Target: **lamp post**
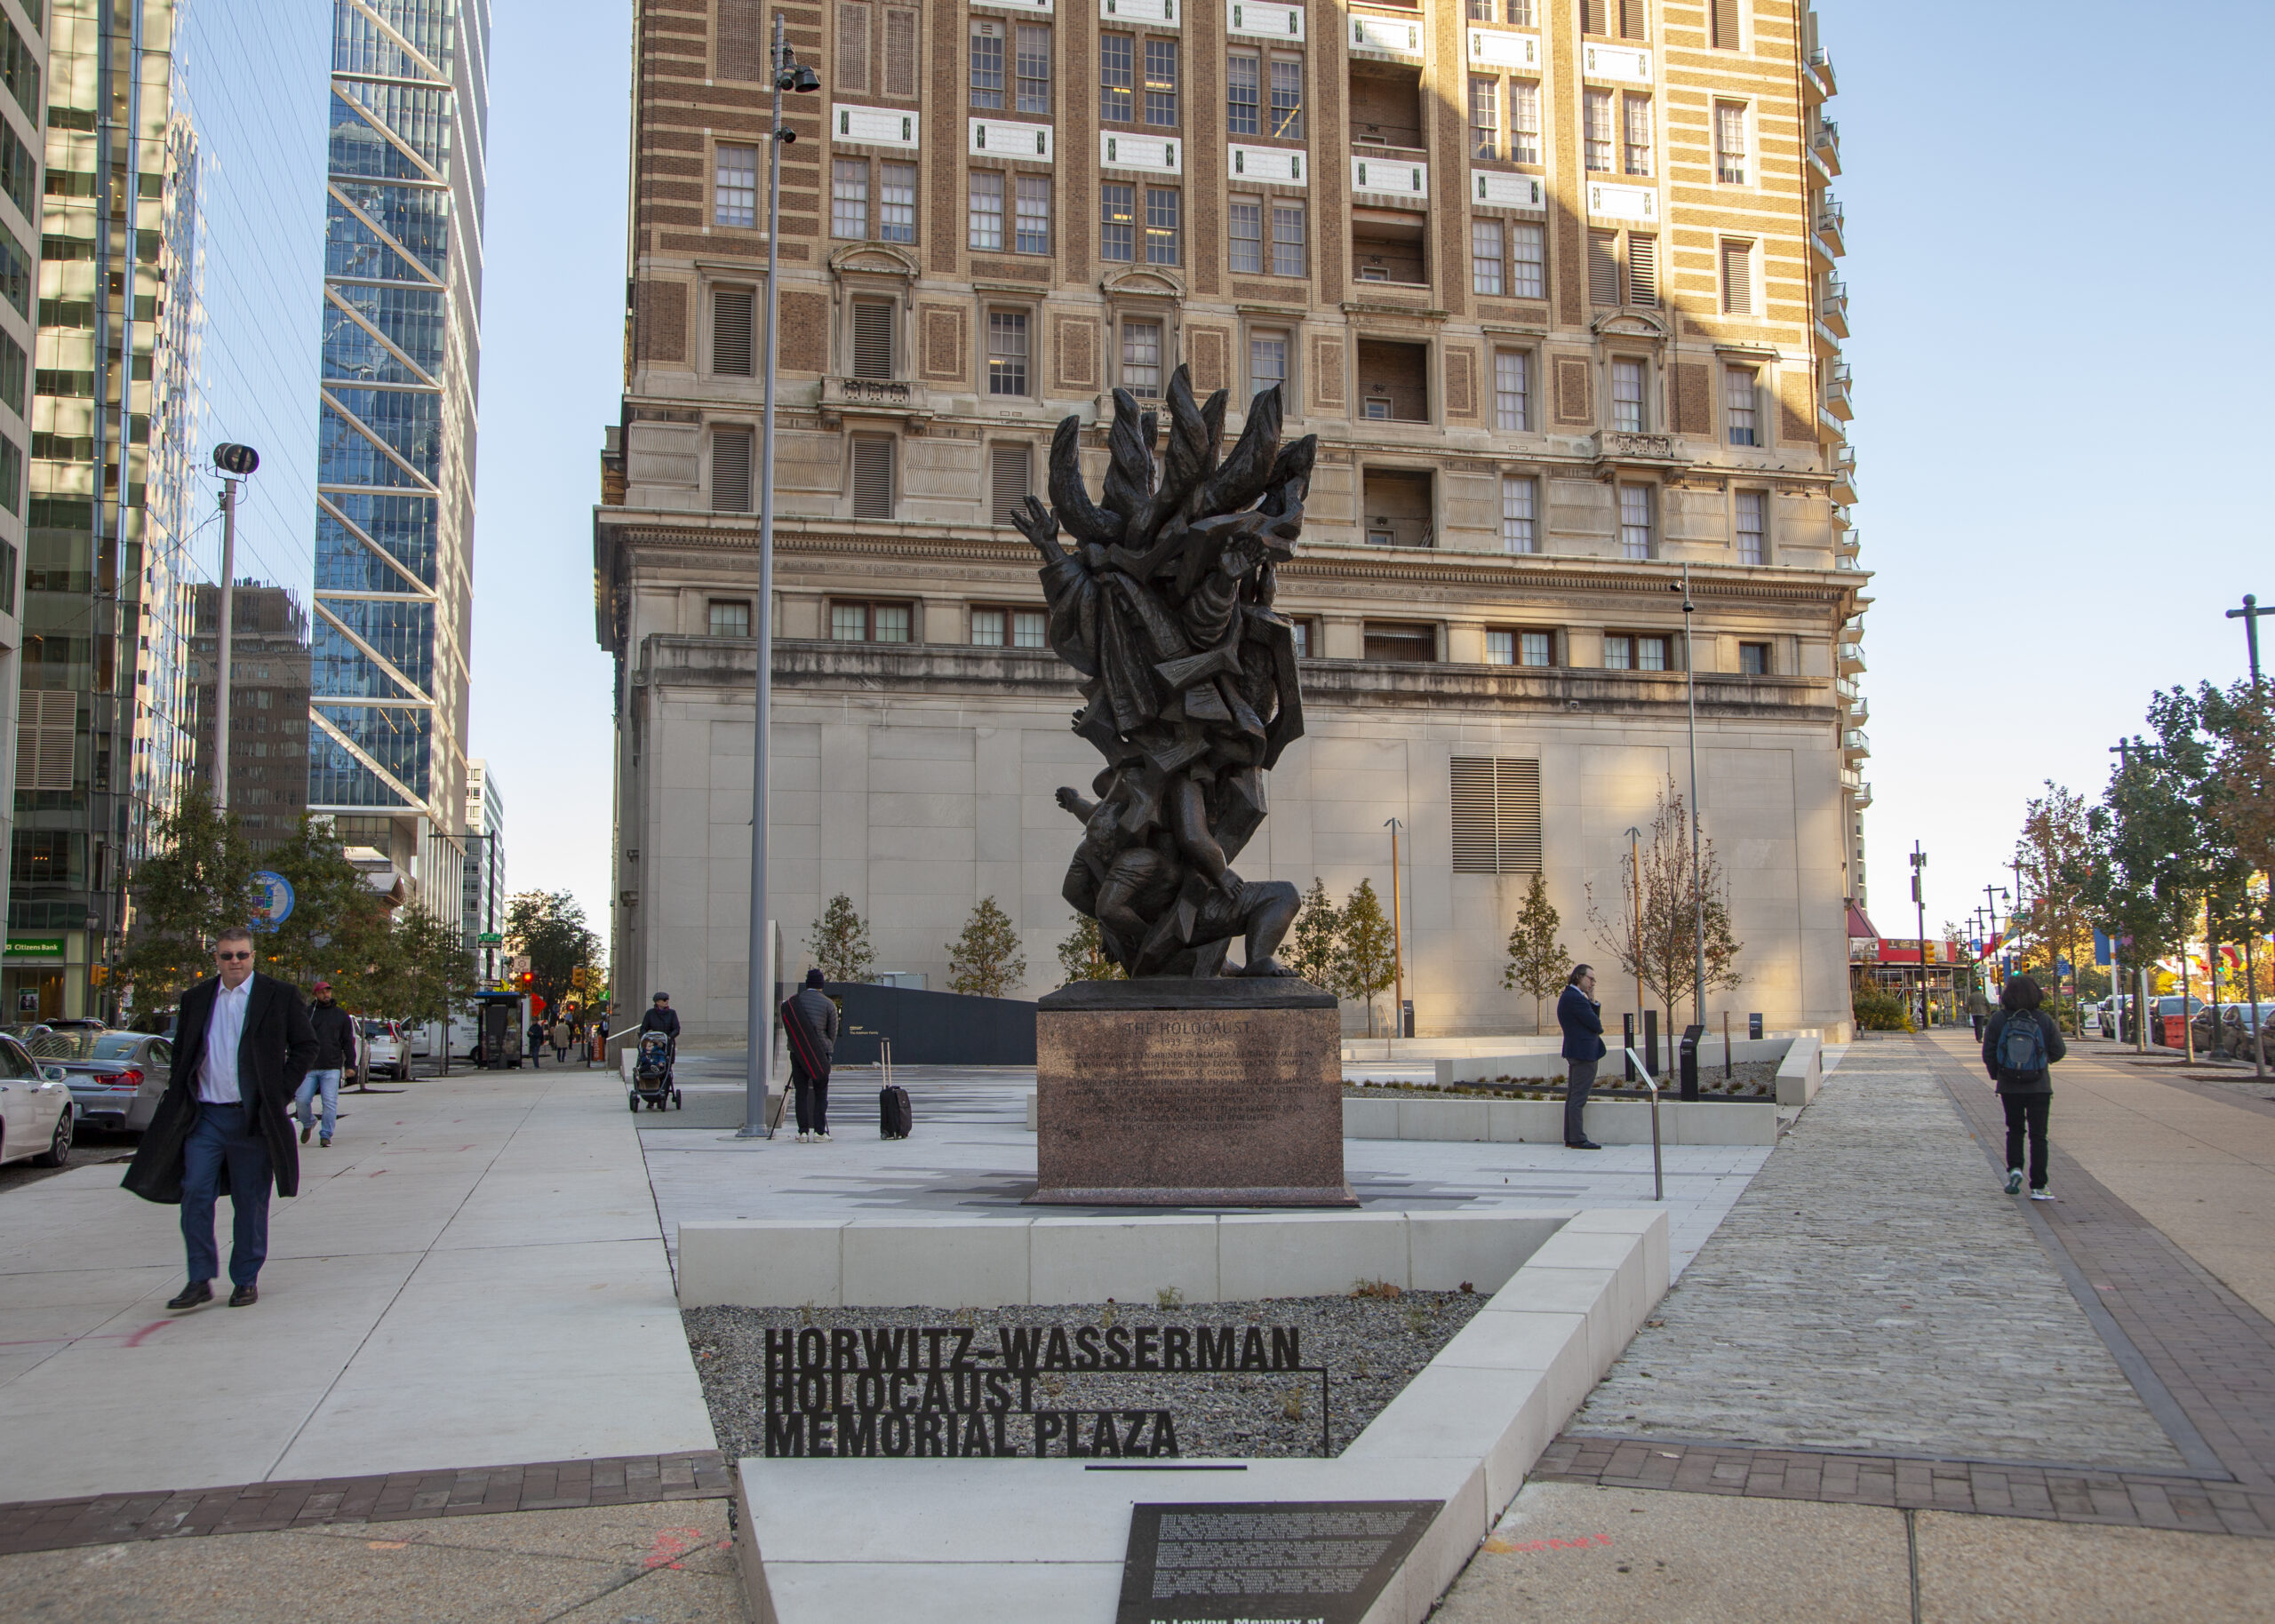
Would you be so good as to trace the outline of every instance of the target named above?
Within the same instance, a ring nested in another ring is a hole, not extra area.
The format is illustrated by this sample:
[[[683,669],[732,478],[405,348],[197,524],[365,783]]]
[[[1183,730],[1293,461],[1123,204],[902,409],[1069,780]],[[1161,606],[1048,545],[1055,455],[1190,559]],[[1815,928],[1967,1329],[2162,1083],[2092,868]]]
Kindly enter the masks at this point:
[[[1999,927],[1997,908],[1998,898],[2010,896],[2005,888],[1985,884],[1984,890],[1991,930],[1991,938],[1994,953],[1998,945]],[[2003,985],[2003,974],[1998,977],[1999,984]]]
[[[1696,941],[1694,993],[1695,1021],[1704,1026],[1704,898],[1697,763],[1695,641],[1691,632],[1695,605],[1690,589],[1688,561],[1683,563],[1681,581],[1672,587],[1682,596],[1689,763],[1689,817],[1693,860],[1692,872]]]
[[[1927,939],[1925,935],[1923,883],[1926,857],[1917,840],[1909,859],[1912,873],[1911,888],[1915,907],[1918,935],[1920,985],[1922,1031],[1927,1030],[1931,1023],[1929,1016],[1930,1001]]]
[[[1402,957],[1401,929],[1401,892],[1399,865],[1398,832],[1402,824],[1399,817],[1392,816],[1384,825],[1391,831],[1391,876],[1392,927],[1393,942],[1394,999],[1393,1015],[1393,1037],[1405,1037]]]
[[[1631,842],[1631,878],[1632,888],[1633,920],[1632,946],[1637,1005],[1636,1020],[1640,1030],[1645,1008],[1643,971],[1643,918],[1641,904],[1640,863],[1640,827],[1632,826],[1625,832]]]
[[[223,541],[217,622],[215,733],[212,773],[213,804],[217,811],[228,806],[233,631],[233,602],[236,498],[239,482],[257,470],[260,459],[253,447],[225,442],[213,448],[212,462],[225,475],[220,500],[223,520]]]
[[[2241,609],[2226,611],[2225,617],[2232,619],[2239,618],[2244,621],[2247,636],[2250,680],[2255,692],[2260,684],[2260,667],[2256,621],[2260,617],[2275,612],[2275,608],[2260,608],[2254,594],[2246,593]]]
[[[760,583],[755,605],[756,663],[746,1031],[747,1044],[746,1120],[738,1137],[770,1137],[765,1126],[767,1085],[771,1062],[772,995],[768,857],[770,801],[769,755],[771,679],[774,471],[778,343],[779,201],[782,146],[797,139],[782,123],[783,92],[813,93],[821,84],[814,68],[797,64],[786,42],[783,15],[777,11],[770,52],[772,115],[769,140],[770,165],[763,368],[764,385],[760,473]]]

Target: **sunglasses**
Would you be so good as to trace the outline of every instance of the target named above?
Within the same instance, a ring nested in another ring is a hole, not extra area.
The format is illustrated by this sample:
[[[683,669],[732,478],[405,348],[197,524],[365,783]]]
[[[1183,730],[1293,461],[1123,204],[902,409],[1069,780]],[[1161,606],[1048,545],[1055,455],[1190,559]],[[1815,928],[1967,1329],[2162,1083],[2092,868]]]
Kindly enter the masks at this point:
[[[251,959],[253,956],[251,951],[222,952],[216,951],[215,958],[220,961],[238,961]]]

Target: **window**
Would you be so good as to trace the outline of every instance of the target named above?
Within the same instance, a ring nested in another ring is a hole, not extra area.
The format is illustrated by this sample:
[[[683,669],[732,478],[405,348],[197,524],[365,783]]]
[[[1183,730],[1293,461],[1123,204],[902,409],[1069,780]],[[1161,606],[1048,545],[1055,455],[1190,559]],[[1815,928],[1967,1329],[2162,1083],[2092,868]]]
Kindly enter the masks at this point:
[[[1145,263],[1155,265],[1175,266],[1180,264],[1180,194],[1174,187],[1146,187]]]
[[[1106,261],[1132,262],[1135,246],[1134,211],[1136,187],[1126,184],[1101,184],[1099,187],[1101,230],[1100,258]]]
[[[990,311],[988,317],[988,384],[990,395],[1019,396],[1027,394],[1028,315],[1023,311]]]
[[[1260,330],[1251,334],[1249,341],[1249,387],[1251,395],[1276,386],[1285,389],[1289,381],[1288,366],[1289,342],[1288,334],[1282,330]]]
[[[1751,243],[1725,241],[1720,244],[1722,313],[1732,314],[1752,314],[1753,306]]]
[[[1100,37],[1099,76],[1100,87],[1099,116],[1102,122],[1126,123],[1134,122],[1134,75],[1135,39],[1129,35],[1102,34]]]
[[[1260,114],[1263,60],[1257,54],[1234,52],[1227,59],[1226,131],[1232,135],[1257,135],[1261,128]]]
[[[1305,275],[1306,255],[1304,205],[1299,203],[1276,202],[1273,208],[1273,274],[1281,276],[1300,277]]]
[[[1050,183],[1048,176],[1023,174],[1016,178],[1016,234],[1014,241],[1015,251],[1022,254],[1048,255],[1050,251]]]
[[[1536,224],[1516,223],[1511,227],[1510,294],[1520,298],[1545,299],[1545,227]]]
[[[1040,609],[991,608],[975,608],[971,614],[971,643],[976,646],[1042,649],[1046,647],[1046,612]]]
[[[1302,64],[1299,59],[1275,56],[1271,64],[1271,133],[1278,139],[1301,139],[1304,134],[1302,82]]]
[[[1544,631],[1526,631],[1519,633],[1519,665],[1529,667],[1545,668],[1554,666],[1554,633]]]
[[[1391,402],[1385,397],[1369,396],[1363,402],[1362,416],[1365,420],[1385,421],[1391,420]],[[1391,545],[1387,533],[1379,537],[1370,534],[1369,542],[1376,545]]]
[[[1736,493],[1736,543],[1737,562],[1749,565],[1761,565],[1767,562],[1766,540],[1766,493],[1759,490],[1743,490]]]
[[[1740,674],[1758,676],[1771,674],[1770,645],[1763,642],[1740,642],[1738,649]]]
[[[1004,106],[1004,25],[999,22],[975,20],[970,23],[970,100],[974,108],[1002,109]]]
[[[1236,273],[1261,273],[1263,267],[1263,224],[1264,206],[1260,199],[1234,197],[1228,204],[1230,268]]]
[[[757,151],[754,147],[722,145],[715,150],[714,225],[725,227],[754,228],[757,208]]]
[[[1542,867],[1542,824],[1538,760],[1454,757],[1450,761],[1452,871],[1471,873],[1538,873]]]
[[[1518,80],[1510,83],[1509,105],[1510,159],[1517,163],[1540,164],[1540,131],[1539,87],[1536,82]]]
[[[1495,0],[1467,0],[1467,20],[1473,22],[1490,24],[1496,21]]]
[[[1652,111],[1650,97],[1628,93],[1624,98],[1624,137],[1623,153],[1624,173],[1632,176],[1651,175]]]
[[[1161,326],[1158,322],[1123,321],[1122,324],[1122,386],[1139,400],[1160,398],[1162,380]]]
[[[1736,103],[1717,102],[1713,110],[1717,179],[1721,184],[1744,185],[1747,178],[1747,148],[1744,107]]]
[[[1363,657],[1368,659],[1414,663],[1433,663],[1437,658],[1436,628],[1433,625],[1367,621],[1363,626]]]
[[[911,641],[912,609],[906,603],[831,602],[831,636],[834,641],[906,643]]]
[[[1621,283],[1618,257],[1618,237],[1616,232],[1591,231],[1588,244],[1588,267],[1590,299],[1592,305],[1615,306],[1619,305]]]
[[[1469,81],[1469,107],[1473,156],[1489,160],[1499,158],[1499,80],[1496,77],[1472,76]]]
[[[853,345],[852,377],[884,380],[893,378],[893,304],[886,300],[856,299],[851,304]]]
[[[712,373],[716,376],[748,378],[754,376],[754,291],[747,288],[719,287],[712,290]]]
[[[1299,659],[1311,657],[1312,622],[1298,618],[1291,620],[1290,626],[1295,654]]]
[[[970,177],[968,215],[968,245],[973,251],[1001,251],[1004,245],[1005,179],[1002,171],[975,171]]]
[[[853,517],[890,519],[894,512],[894,441],[885,436],[855,435],[851,442]],[[904,609],[903,633],[898,641],[906,641]]]
[[[1175,127],[1177,123],[1177,44],[1176,41],[1147,38],[1145,50],[1145,123],[1150,126]]]
[[[914,243],[916,240],[917,165],[886,162],[881,165],[882,193],[879,239],[890,243]]]
[[[1627,303],[1640,306],[1656,306],[1658,302],[1656,294],[1656,236],[1631,232],[1628,237],[1628,277]]]
[[[1489,629],[1485,634],[1485,663],[1491,665],[1513,666],[1516,663],[1516,633]]]
[[[1529,429],[1529,354],[1524,350],[1497,350],[1494,355],[1495,426],[1499,430],[1522,432]]]
[[[1504,291],[1504,267],[1505,237],[1503,223],[1497,219],[1475,219],[1472,224],[1473,288],[1478,294],[1500,295]]]
[[[997,525],[1010,525],[1022,502],[1032,491],[1033,447],[1024,443],[998,443],[990,447],[990,477],[991,521]]]
[[[1590,90],[1585,92],[1585,163],[1587,171],[1608,172],[1613,167],[1613,93],[1608,91]]]
[[[1051,42],[1049,24],[1019,24],[1016,28],[1015,52],[1017,110],[1022,113],[1048,115],[1051,110]]]
[[[1755,369],[1741,367],[1726,368],[1726,412],[1728,444],[1751,447],[1760,443],[1758,425],[1758,402],[1759,375]]]
[[[1645,428],[1644,363],[1638,360],[1616,359],[1612,362],[1611,399],[1613,429],[1623,432],[1641,433]]]
[[[834,160],[832,197],[832,236],[862,241],[867,235],[868,190],[868,163],[866,159],[839,159]]]
[[[1618,510],[1622,558],[1644,561],[1653,555],[1653,535],[1651,487],[1640,484],[1621,484],[1617,490]]]
[[[1502,530],[1505,553],[1515,554],[1528,554],[1538,552],[1537,521],[1537,487],[1534,478],[1505,474],[1501,481]]]
[[[1713,49],[1736,51],[1742,48],[1740,35],[1740,0],[1712,0],[1711,43]]]
[[[748,601],[714,601],[708,603],[709,635],[714,637],[745,638],[751,636],[751,606]]]
[[[1628,634],[1608,634],[1604,640],[1604,665],[1606,669],[1664,671],[1668,668],[1668,639],[1664,636],[1641,636]]]
[[[719,426],[713,430],[711,506],[714,513],[745,513],[751,512],[753,429],[747,426]]]

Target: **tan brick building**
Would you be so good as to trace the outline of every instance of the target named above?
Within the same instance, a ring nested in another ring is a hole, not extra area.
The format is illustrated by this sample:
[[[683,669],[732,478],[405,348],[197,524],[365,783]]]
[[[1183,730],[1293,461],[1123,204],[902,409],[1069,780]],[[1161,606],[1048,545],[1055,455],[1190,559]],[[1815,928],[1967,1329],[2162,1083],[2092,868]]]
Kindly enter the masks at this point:
[[[773,889],[794,970],[805,926],[842,890],[873,924],[882,967],[944,978],[946,946],[978,898],[994,895],[1022,927],[1034,993],[1051,987],[1072,912],[1057,894],[1076,829],[1050,798],[1096,768],[1066,726],[1076,692],[1042,643],[1037,560],[1003,515],[1041,483],[1052,426],[1110,417],[1112,388],[1158,397],[1176,365],[1235,401],[1281,385],[1291,426],[1322,442],[1302,555],[1282,576],[1280,608],[1303,619],[1309,734],[1273,776],[1273,813],[1242,862],[1250,876],[1389,888],[1389,817],[1401,819],[1409,991],[1423,1032],[1521,1028],[1532,1009],[1497,984],[1506,934],[1532,872],[1544,872],[1575,952],[1601,959],[1585,917],[1670,776],[1687,784],[1686,660],[1696,663],[1703,820],[1729,870],[1748,983],[1709,1002],[1793,1025],[1847,1021],[1845,896],[1862,894],[1859,635],[1837,205],[1832,69],[1793,0],[1425,0],[1419,5],[1199,0],[819,0],[779,10],[823,92],[794,98],[782,183]],[[627,997],[667,987],[693,1031],[730,1035],[743,1022],[766,171],[765,40],[774,12],[751,0],[642,0],[637,13],[627,394],[604,455],[595,532],[599,638],[619,658],[617,963]],[[1687,637],[1676,582],[1692,566],[1699,625]]]

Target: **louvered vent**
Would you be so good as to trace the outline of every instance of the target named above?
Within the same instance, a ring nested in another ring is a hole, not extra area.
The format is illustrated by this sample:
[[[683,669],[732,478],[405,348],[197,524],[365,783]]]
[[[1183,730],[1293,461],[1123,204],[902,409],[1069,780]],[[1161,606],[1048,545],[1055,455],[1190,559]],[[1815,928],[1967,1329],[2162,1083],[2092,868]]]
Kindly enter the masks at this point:
[[[1031,492],[1033,448],[1029,445],[999,443],[991,448],[991,504],[993,522],[998,525],[1010,524],[1018,503]]]
[[[26,689],[20,693],[17,790],[69,792],[73,787],[78,697],[74,690]]]
[[[1629,275],[1628,301],[1637,306],[1655,306],[1658,304],[1656,259],[1656,238],[1645,235],[1631,234],[1628,240]]]
[[[837,7],[837,84],[842,90],[866,93],[869,88],[871,5],[858,0],[841,0]]]
[[[1616,233],[1597,231],[1589,234],[1588,265],[1590,296],[1592,303],[1600,306],[1616,306],[1620,303],[1620,282],[1617,255],[1617,237]]]
[[[1745,314],[1752,313],[1750,244],[1727,241],[1720,245],[1723,292],[1723,310],[1725,314]]]
[[[1476,758],[1451,759],[1452,867],[1457,873],[1537,873],[1542,865],[1539,765],[1537,760]]]
[[[853,508],[854,517],[890,519],[893,515],[892,441],[881,437],[858,436],[852,442]]]
[[[712,462],[712,511],[719,513],[744,513],[752,511],[752,474],[754,432],[750,427],[722,427],[713,431]]]
[[[1736,50],[1740,49],[1739,0],[1712,0],[1712,46],[1717,49]]]
[[[884,93],[890,96],[914,98],[917,93],[918,56],[918,12],[894,8],[885,11]]]
[[[890,379],[893,375],[892,305],[888,301],[856,300],[853,304],[853,376],[863,378]]]
[[[754,291],[746,288],[722,287],[713,289],[713,369],[714,375],[734,377],[754,376]]]

